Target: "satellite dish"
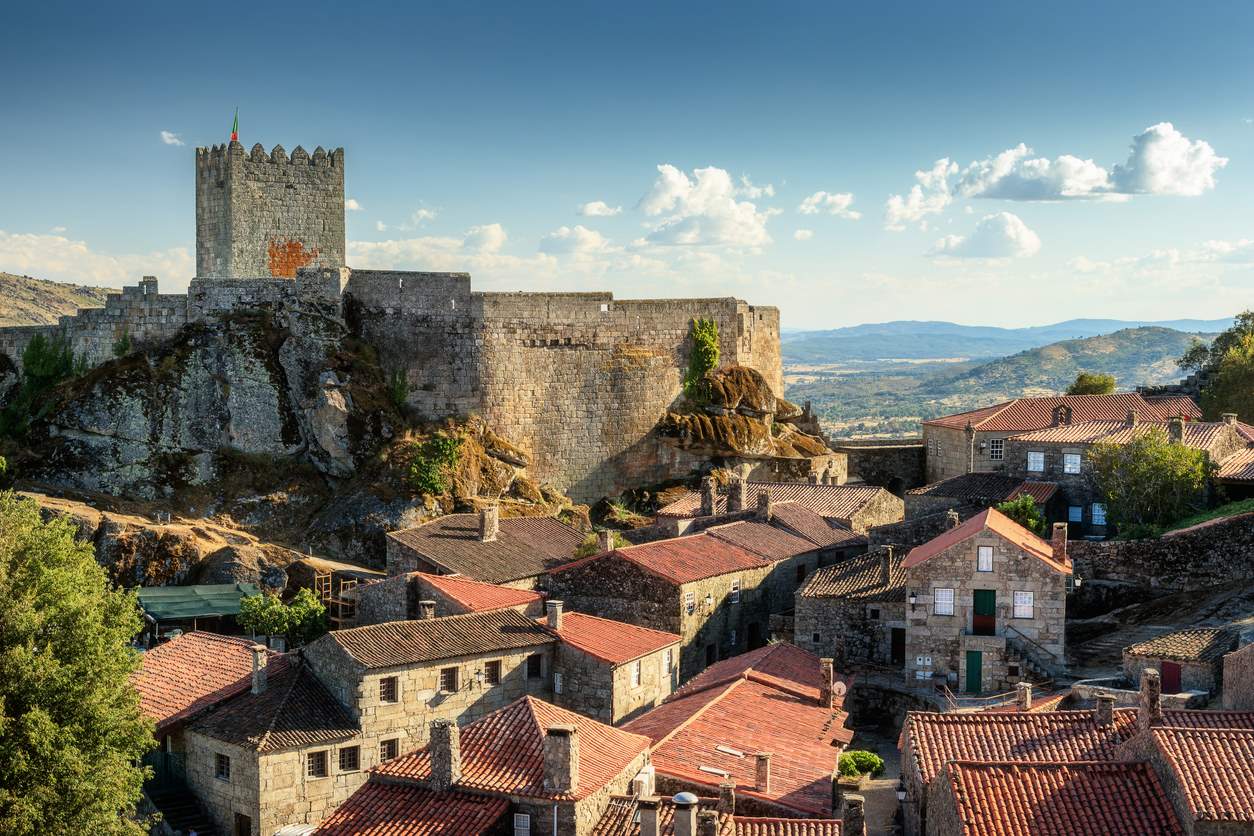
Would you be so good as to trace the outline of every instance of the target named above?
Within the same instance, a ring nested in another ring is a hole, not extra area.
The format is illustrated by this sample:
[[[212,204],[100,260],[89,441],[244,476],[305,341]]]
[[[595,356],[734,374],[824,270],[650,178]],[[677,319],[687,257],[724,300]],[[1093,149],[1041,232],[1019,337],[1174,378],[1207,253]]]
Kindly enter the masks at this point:
[[[833,695],[839,697],[843,697],[846,693],[847,689],[846,684],[842,681],[836,681],[833,685]]]

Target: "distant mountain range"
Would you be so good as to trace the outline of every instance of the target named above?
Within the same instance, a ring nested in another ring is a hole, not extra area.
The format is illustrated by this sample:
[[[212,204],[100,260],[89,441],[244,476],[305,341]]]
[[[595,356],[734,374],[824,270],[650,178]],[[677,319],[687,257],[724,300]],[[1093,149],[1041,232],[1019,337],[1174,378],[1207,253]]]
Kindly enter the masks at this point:
[[[822,364],[890,359],[996,358],[1062,341],[1088,338],[1131,328],[1152,327],[1190,333],[1216,333],[1231,326],[1232,318],[1212,320],[1141,321],[1137,320],[1075,319],[1048,325],[1019,328],[963,325],[936,321],[900,321],[852,326],[833,330],[788,332],[782,335],[782,356],[785,364]]]
[[[106,294],[120,292],[114,289],[69,284],[0,272],[0,326],[48,324],[55,324],[61,315],[73,314],[78,308],[103,307]]]

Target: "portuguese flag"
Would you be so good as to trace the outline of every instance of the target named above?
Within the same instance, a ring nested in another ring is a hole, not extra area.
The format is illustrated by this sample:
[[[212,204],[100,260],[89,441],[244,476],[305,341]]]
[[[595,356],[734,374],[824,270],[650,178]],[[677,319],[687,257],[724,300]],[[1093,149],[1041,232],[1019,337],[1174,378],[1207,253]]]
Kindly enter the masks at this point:
[[[235,113],[230,139],[232,141],[238,141],[238,107]]]

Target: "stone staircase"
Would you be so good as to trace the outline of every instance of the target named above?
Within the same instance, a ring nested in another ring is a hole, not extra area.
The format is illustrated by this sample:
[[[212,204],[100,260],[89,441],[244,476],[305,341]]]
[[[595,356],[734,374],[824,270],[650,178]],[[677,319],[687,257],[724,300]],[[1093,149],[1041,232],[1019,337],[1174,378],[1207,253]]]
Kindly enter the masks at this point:
[[[1005,656],[1008,665],[1017,665],[1020,673],[1017,681],[1026,681],[1037,687],[1047,690],[1054,684],[1054,680],[1064,672],[1063,666],[1050,654],[1034,642],[1021,634],[1015,635],[1008,632],[1005,636],[1006,643]]]
[[[190,791],[184,787],[168,787],[151,791],[147,795],[153,804],[162,814],[165,822],[176,831],[187,834],[193,831],[199,836],[219,836],[219,832]]]

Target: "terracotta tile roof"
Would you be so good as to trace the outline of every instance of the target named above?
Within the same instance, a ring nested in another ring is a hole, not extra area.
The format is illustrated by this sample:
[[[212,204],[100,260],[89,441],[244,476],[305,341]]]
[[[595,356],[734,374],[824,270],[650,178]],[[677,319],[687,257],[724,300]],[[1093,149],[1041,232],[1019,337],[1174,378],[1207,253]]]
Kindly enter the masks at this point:
[[[578,800],[598,791],[621,774],[650,745],[647,738],[615,728],[528,696],[483,717],[460,729],[462,776],[456,787],[462,790],[510,794],[532,798]],[[573,793],[557,793],[543,787],[543,737],[550,726],[563,724],[576,725],[579,741],[579,783]],[[376,774],[389,779],[423,781],[430,777],[430,756],[425,748],[377,767]]]
[[[975,472],[960,475],[909,490],[906,495],[939,497],[988,502],[1003,501],[1009,498],[1012,492],[1019,488],[1023,480],[998,473],[986,472]]]
[[[266,689],[258,695],[248,692],[229,701],[192,724],[191,730],[212,738],[261,752],[276,751],[351,738],[359,734],[360,728],[304,664],[293,664],[268,681]]]
[[[612,796],[606,810],[588,836],[640,836],[640,826],[637,817],[637,798],[629,796]],[[674,808],[672,799],[660,796],[658,810],[658,836],[674,836]],[[718,836],[735,836],[734,824],[731,817],[720,816]],[[698,811],[716,810],[718,798],[698,798]]]
[[[178,636],[144,653],[140,669],[132,675],[131,682],[139,692],[143,714],[155,721],[158,731],[189,718],[224,700],[249,690],[251,682],[253,640],[197,631]],[[268,651],[267,675],[275,676],[288,666],[288,656]]]
[[[1207,729],[1254,729],[1254,711],[1192,710],[1168,710],[1163,712],[1164,718],[1164,726],[1180,728]]]
[[[509,810],[508,799],[453,791],[439,792],[408,784],[399,784],[370,780],[357,790],[312,832],[318,836],[477,836],[496,831],[496,825]]]
[[[1012,500],[1024,495],[1029,495],[1039,504],[1043,504],[1049,501],[1058,491],[1058,483],[1026,480],[1009,495],[1008,499]]]
[[[331,632],[316,641],[334,643],[365,668],[383,668],[520,648],[543,646],[554,642],[553,637],[530,617],[512,609],[501,609],[484,612],[460,614],[425,620],[394,621]]]
[[[768,645],[713,664],[675,691],[674,697],[710,688],[752,675],[760,680],[795,692],[810,699],[817,700],[820,692],[821,674],[817,656],[791,643],[779,643]]]
[[[602,559],[620,559],[630,561],[645,570],[677,585],[738,571],[769,566],[769,562],[760,556],[723,540],[702,533],[624,547],[567,564],[551,571],[558,572]]]
[[[795,501],[775,503],[772,510],[772,524],[783,527],[794,532],[821,547],[842,546],[851,546],[865,543],[867,539],[865,535],[859,534],[831,519],[821,516],[807,507]]]
[[[740,547],[759,555],[772,563],[817,550],[817,545],[809,540],[766,522],[750,521],[738,521],[709,528],[704,532],[709,536]]]
[[[1223,459],[1216,474],[1216,478],[1227,481],[1248,482],[1254,482],[1254,448],[1239,451]]]
[[[1024,442],[1089,444],[1099,442],[1115,444],[1127,444],[1156,428],[1165,433],[1169,430],[1167,423],[1143,421],[1131,427],[1123,421],[1090,421],[1058,426],[1011,436],[1013,440]],[[1183,424],[1182,443],[1188,447],[1208,451],[1212,451],[1225,442],[1230,431],[1229,425],[1219,422],[1188,421]]]
[[[1210,662],[1217,660],[1237,646],[1237,632],[1229,628],[1195,628],[1165,634],[1125,648],[1124,653],[1129,655],[1169,659],[1181,661]]]
[[[820,568],[807,579],[797,594],[807,598],[838,598],[851,601],[870,602],[904,602],[906,598],[906,574],[900,552],[890,554],[884,551],[878,551],[844,560],[836,564]],[[888,558],[890,570],[886,584],[883,572],[883,561]]]
[[[924,425],[935,425],[963,430],[969,421],[977,431],[994,432],[1027,432],[1052,426],[1054,408],[1062,404],[1072,408],[1072,423],[1090,421],[1124,421],[1129,410],[1137,411],[1142,420],[1165,420],[1181,413],[1187,420],[1198,420],[1203,416],[1196,404],[1188,398],[1146,398],[1136,393],[1116,393],[1109,395],[1075,395],[1021,398],[979,409],[923,421]]]
[[[1194,820],[1254,823],[1254,729],[1193,729],[1156,727],[1150,730],[1154,743],[1163,754],[1177,777]]]
[[[1072,572],[1070,560],[1063,564],[1058,563],[1054,558],[1051,544],[1032,533],[995,509],[989,508],[970,518],[958,526],[943,533],[930,541],[912,549],[903,563],[904,568],[911,568],[955,545],[986,530],[993,532],[1024,551],[1038,558],[1057,571],[1067,573]]]
[[[842,821],[832,819],[789,819],[734,816],[736,836],[842,836]]]
[[[498,538],[487,542],[478,540],[479,525],[478,514],[455,514],[439,518],[416,528],[388,533],[388,537],[420,554],[449,572],[492,583],[501,583],[535,576],[554,566],[572,559],[575,550],[584,540],[583,534],[554,517],[523,517],[500,519]]]
[[[480,581],[458,575],[437,575],[419,572],[414,574],[425,583],[465,607],[471,612],[475,612],[526,605],[539,600],[544,596],[530,590],[514,589]]]
[[[563,613],[561,630],[553,631],[567,644],[597,658],[615,665],[622,664],[679,643],[682,637],[678,635],[571,611]]]
[[[1070,836],[1087,833],[1109,836],[1175,836],[1184,832],[1167,795],[1152,768],[1145,762],[1013,763],[985,763],[951,762],[945,766],[956,804],[961,836],[1004,836],[1008,834],[1031,834],[1035,836]]]
[[[886,493],[883,488],[861,485],[823,485],[804,482],[761,482],[749,481],[747,485],[748,501],[752,508],[761,492],[767,492],[773,503],[795,502],[824,517],[841,521],[846,525],[873,500]],[[658,517],[695,517],[700,515],[700,491],[690,491],[658,511]],[[715,499],[715,512],[719,514],[726,513],[726,494],[719,492]]]

